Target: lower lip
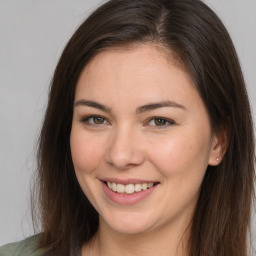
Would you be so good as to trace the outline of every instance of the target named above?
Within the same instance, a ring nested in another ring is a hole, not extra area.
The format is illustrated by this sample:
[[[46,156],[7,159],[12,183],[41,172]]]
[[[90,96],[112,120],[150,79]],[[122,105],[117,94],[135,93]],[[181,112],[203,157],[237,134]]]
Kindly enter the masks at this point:
[[[123,194],[112,191],[104,182],[102,182],[104,191],[105,193],[108,197],[110,199],[114,202],[118,204],[125,205],[130,205],[135,204],[141,201],[150,195],[155,189],[158,185],[158,184],[152,187],[147,189],[148,190],[143,190],[139,192],[136,192],[132,194]]]

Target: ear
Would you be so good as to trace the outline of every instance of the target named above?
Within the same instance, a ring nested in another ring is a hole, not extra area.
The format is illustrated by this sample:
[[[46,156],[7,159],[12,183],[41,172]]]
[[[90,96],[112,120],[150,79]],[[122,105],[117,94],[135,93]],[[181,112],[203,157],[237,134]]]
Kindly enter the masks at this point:
[[[229,127],[226,123],[226,125],[222,126],[218,131],[214,133],[212,140],[211,150],[209,159],[208,164],[212,166],[216,166],[220,164],[225,154],[228,147],[229,141]]]

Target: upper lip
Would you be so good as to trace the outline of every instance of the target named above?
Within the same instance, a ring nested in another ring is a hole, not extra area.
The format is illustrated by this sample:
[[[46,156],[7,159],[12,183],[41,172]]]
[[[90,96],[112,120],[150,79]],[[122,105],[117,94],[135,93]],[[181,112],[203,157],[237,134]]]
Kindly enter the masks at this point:
[[[159,182],[154,180],[150,180],[134,179],[126,179],[110,178],[104,178],[106,179],[101,179],[101,181],[105,182],[109,182],[114,183],[126,185],[131,184],[135,184],[152,183],[159,183]]]

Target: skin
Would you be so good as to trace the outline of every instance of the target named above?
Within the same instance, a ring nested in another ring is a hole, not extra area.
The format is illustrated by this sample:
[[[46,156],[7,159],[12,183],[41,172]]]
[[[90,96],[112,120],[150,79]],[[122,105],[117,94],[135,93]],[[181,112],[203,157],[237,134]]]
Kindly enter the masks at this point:
[[[99,214],[100,222],[99,229],[93,240],[82,247],[82,255],[88,255],[185,255],[186,239],[189,232],[189,226],[195,207],[203,178],[208,165],[218,165],[221,159],[223,150],[221,135],[212,132],[208,115],[204,105],[189,76],[170,56],[166,57],[159,49],[151,45],[137,45],[136,47],[120,49],[110,49],[96,55],[86,66],[81,74],[76,88],[73,120],[70,141],[72,157],[77,178],[82,189]],[[113,202],[106,196],[101,181],[108,178],[150,180],[160,182],[150,195],[136,204],[128,205],[120,205]],[[174,103],[170,106],[160,107],[152,110],[136,111],[140,106],[167,101]],[[81,100],[93,101],[106,106],[107,111],[83,104]],[[101,116],[97,123],[95,118],[86,118],[92,115]],[[156,121],[155,117],[161,117],[160,123]]]

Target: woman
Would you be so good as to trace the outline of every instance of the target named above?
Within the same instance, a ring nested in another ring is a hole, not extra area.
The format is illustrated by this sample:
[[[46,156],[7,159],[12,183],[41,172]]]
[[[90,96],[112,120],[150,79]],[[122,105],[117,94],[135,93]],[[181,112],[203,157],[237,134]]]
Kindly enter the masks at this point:
[[[38,202],[42,228],[41,233],[20,243],[3,247],[0,251],[5,256],[14,251],[21,255],[192,255],[199,256],[248,255],[247,235],[249,231],[252,200],[254,195],[254,140],[250,108],[242,74],[234,47],[226,29],[216,15],[200,0],[144,0],[136,1],[112,0],[101,6],[77,29],[64,50],[54,74],[38,150]]]

